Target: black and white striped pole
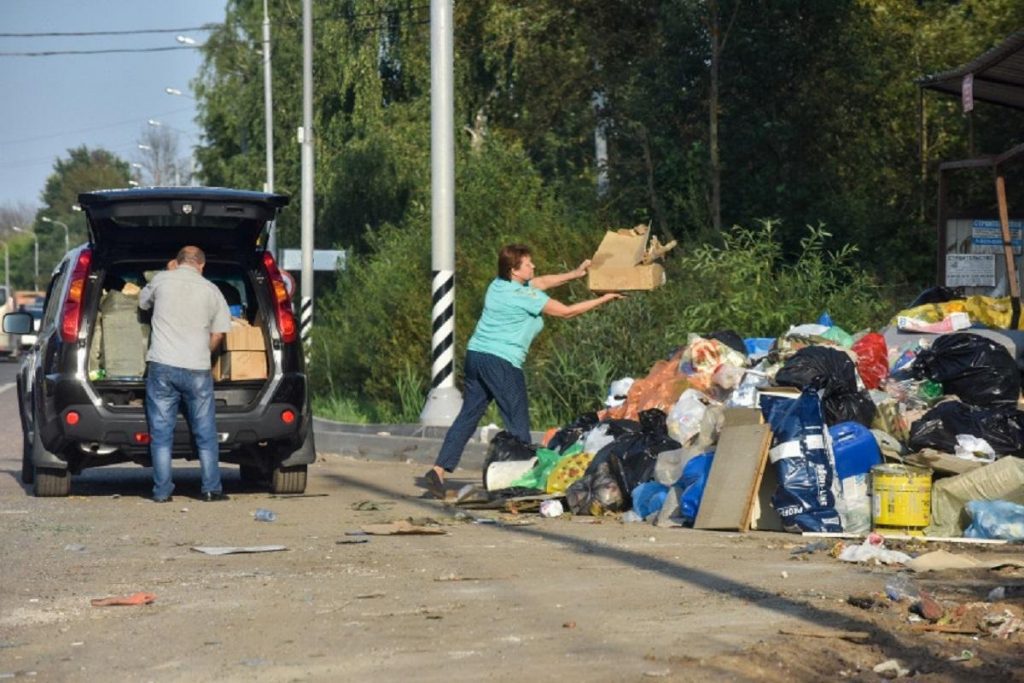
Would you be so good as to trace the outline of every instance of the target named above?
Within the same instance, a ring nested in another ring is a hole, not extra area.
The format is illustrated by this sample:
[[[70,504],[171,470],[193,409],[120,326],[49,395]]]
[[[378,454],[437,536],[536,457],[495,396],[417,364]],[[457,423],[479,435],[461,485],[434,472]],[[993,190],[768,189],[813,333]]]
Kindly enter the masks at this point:
[[[454,286],[454,148],[452,0],[430,0],[431,81],[431,168],[432,190],[432,382],[419,422],[426,426],[450,426],[461,407],[462,397],[454,382]]]

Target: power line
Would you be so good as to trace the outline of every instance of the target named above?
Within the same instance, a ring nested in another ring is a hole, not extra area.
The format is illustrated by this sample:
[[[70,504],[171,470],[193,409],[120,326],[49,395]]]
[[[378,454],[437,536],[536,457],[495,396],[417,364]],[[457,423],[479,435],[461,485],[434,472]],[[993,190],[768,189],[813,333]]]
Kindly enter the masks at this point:
[[[128,124],[137,124],[142,117],[141,115],[133,118],[92,127],[49,134],[20,139],[16,139],[0,140],[0,145],[11,145],[20,144],[65,136],[91,132]],[[156,117],[163,117],[192,111],[192,107],[188,107],[155,114]]]
[[[43,51],[37,52],[0,52],[0,57],[39,57],[63,55],[111,54],[112,53],[140,53],[161,52],[183,50],[192,50],[197,49],[197,46],[189,46],[176,46],[149,48],[134,48],[112,49],[86,50]]]
[[[195,27],[156,29],[121,30],[115,31],[71,32],[18,33],[0,33],[0,38],[58,37],[108,36],[113,35],[135,35],[159,33],[178,33],[190,31],[211,31],[223,25],[214,23]]]

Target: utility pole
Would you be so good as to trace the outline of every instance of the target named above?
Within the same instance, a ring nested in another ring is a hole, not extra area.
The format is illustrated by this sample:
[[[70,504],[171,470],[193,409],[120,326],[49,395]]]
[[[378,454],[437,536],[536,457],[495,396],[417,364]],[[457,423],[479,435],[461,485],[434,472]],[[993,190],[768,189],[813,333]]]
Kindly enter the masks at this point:
[[[262,45],[264,73],[265,136],[266,158],[266,183],[265,192],[274,193],[274,152],[273,129],[271,60],[270,23],[268,7],[268,0],[263,0],[263,40]],[[276,219],[271,222],[267,248],[276,259]]]
[[[300,136],[301,152],[301,281],[300,331],[304,349],[308,360],[309,337],[313,320],[313,262],[314,240],[314,136],[312,114],[312,73],[313,43],[312,0],[303,0],[303,125]]]
[[[455,300],[454,171],[453,47],[452,0],[430,0],[431,89],[431,168],[432,192],[432,383],[419,421],[426,426],[450,426],[461,407],[462,396],[454,384],[454,304]]]

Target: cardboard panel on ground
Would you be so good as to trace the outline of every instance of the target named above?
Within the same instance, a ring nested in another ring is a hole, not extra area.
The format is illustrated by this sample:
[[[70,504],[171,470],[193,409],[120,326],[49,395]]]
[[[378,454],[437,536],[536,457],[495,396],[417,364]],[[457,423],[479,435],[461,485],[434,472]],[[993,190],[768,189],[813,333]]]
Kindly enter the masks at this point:
[[[770,426],[760,423],[760,411],[745,409],[728,411],[705,487],[699,510],[693,527],[697,529],[708,529],[745,531],[749,528],[754,501],[758,496],[772,438]]]

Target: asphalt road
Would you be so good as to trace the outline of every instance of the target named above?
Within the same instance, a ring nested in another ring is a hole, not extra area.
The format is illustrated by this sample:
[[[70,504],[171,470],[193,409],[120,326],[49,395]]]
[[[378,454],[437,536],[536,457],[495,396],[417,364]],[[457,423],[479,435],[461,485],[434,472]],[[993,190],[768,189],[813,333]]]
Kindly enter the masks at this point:
[[[870,668],[892,657],[940,674],[923,680],[963,680],[959,667],[970,666],[972,680],[1016,680],[968,638],[898,633],[900,614],[873,614],[845,604],[850,593],[880,592],[894,570],[844,564],[821,552],[793,555],[808,540],[785,534],[729,534],[625,524],[613,519],[556,517],[449,508],[424,495],[417,483],[422,463],[373,460],[340,453],[319,453],[303,497],[279,497],[241,485],[235,466],[223,467],[229,502],[199,503],[198,467],[175,464],[175,502],[165,506],[150,502],[150,470],[133,465],[93,469],[74,480],[69,498],[34,498],[19,480],[21,440],[12,381],[14,365],[0,365],[0,677],[44,681],[524,681],[756,680],[760,681],[877,680]],[[140,593],[152,594],[151,605],[92,606],[92,600]],[[284,545],[282,551],[211,556],[194,549]],[[413,523],[435,534],[379,535],[393,522]],[[948,663],[946,658],[969,646],[980,652],[972,664]],[[831,635],[837,628],[864,633],[855,644]],[[257,508],[273,509],[278,519],[268,524],[253,519]],[[454,484],[479,481],[478,470],[457,471]],[[783,635],[809,629],[816,630],[814,638]],[[990,584],[968,588],[984,596]]]

